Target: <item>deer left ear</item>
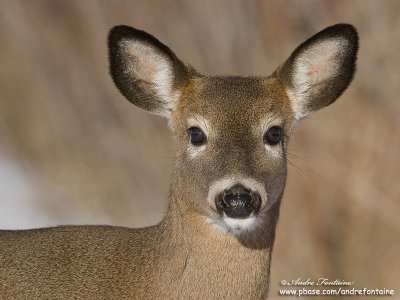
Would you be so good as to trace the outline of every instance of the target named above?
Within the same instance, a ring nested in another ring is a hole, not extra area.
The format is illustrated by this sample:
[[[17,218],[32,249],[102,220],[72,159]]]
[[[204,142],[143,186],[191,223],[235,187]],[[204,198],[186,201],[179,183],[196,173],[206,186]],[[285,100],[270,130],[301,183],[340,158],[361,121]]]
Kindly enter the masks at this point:
[[[284,85],[293,110],[297,119],[301,119],[309,114],[322,108],[332,103],[341,95],[351,82],[356,68],[356,61],[358,49],[358,36],[357,32],[353,26],[348,24],[337,24],[321,31],[303,43],[295,50],[284,64],[273,73]]]

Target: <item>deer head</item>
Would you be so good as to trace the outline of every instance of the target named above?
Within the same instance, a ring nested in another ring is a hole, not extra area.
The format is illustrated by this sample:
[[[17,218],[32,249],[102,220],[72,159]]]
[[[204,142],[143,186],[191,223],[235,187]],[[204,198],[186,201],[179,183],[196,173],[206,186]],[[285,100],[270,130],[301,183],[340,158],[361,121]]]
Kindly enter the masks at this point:
[[[173,184],[182,206],[204,218],[205,222],[213,225],[223,232],[230,232],[237,236],[250,232],[264,225],[264,217],[274,204],[279,203],[286,182],[286,154],[289,137],[301,119],[335,101],[347,87],[353,78],[358,47],[358,36],[352,25],[339,24],[323,30],[300,45],[272,75],[263,77],[211,76],[200,74],[177,58],[169,48],[147,33],[125,26],[113,27],[109,37],[110,70],[113,80],[123,95],[136,106],[167,119],[178,146],[178,157],[175,168]]]

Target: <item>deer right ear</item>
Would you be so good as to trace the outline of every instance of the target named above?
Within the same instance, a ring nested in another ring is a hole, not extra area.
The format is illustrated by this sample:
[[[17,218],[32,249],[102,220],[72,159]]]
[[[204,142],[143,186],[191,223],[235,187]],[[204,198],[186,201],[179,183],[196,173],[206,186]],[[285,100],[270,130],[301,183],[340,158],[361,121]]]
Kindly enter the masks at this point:
[[[347,24],[337,24],[321,31],[306,41],[296,48],[289,58],[274,74],[284,85],[293,110],[296,118],[299,119],[334,102],[340,96],[350,83],[353,77],[355,71],[358,48],[358,36],[354,26]]]
[[[126,26],[115,26],[110,32],[108,41],[110,70],[111,75],[114,82],[122,94],[132,103],[141,108],[151,112],[168,118],[170,114],[180,97],[180,90],[187,80],[192,70],[185,66],[175,55],[170,49],[148,33]]]

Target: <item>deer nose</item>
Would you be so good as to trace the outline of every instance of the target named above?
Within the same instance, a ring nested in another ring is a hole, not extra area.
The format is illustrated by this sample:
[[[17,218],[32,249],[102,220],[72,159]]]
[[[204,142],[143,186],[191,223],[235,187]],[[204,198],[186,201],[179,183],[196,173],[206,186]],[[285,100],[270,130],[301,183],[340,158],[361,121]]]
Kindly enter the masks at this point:
[[[222,213],[223,212],[227,217],[236,218],[248,218],[251,214],[256,212],[260,208],[261,204],[260,196],[256,193],[255,193],[241,185],[236,185],[226,190],[225,189],[224,193],[217,197],[216,202],[217,209]]]

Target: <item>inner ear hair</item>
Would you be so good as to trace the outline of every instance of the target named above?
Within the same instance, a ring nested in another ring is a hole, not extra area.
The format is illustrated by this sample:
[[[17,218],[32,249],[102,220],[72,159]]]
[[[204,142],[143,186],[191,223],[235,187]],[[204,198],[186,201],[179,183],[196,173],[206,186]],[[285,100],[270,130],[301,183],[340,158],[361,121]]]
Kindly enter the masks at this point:
[[[194,71],[179,60],[173,52],[165,45],[148,33],[126,26],[122,25],[114,27],[110,32],[108,42],[109,52],[110,72],[114,82],[120,91],[130,102],[143,109],[162,116],[169,117],[171,111],[179,100],[180,96],[180,91]]]
[[[306,41],[296,48],[289,58],[274,74],[283,84],[296,118],[299,119],[332,103],[341,95],[351,82],[355,72],[358,47],[358,35],[356,30],[352,25],[346,24],[337,24],[321,31]]]

